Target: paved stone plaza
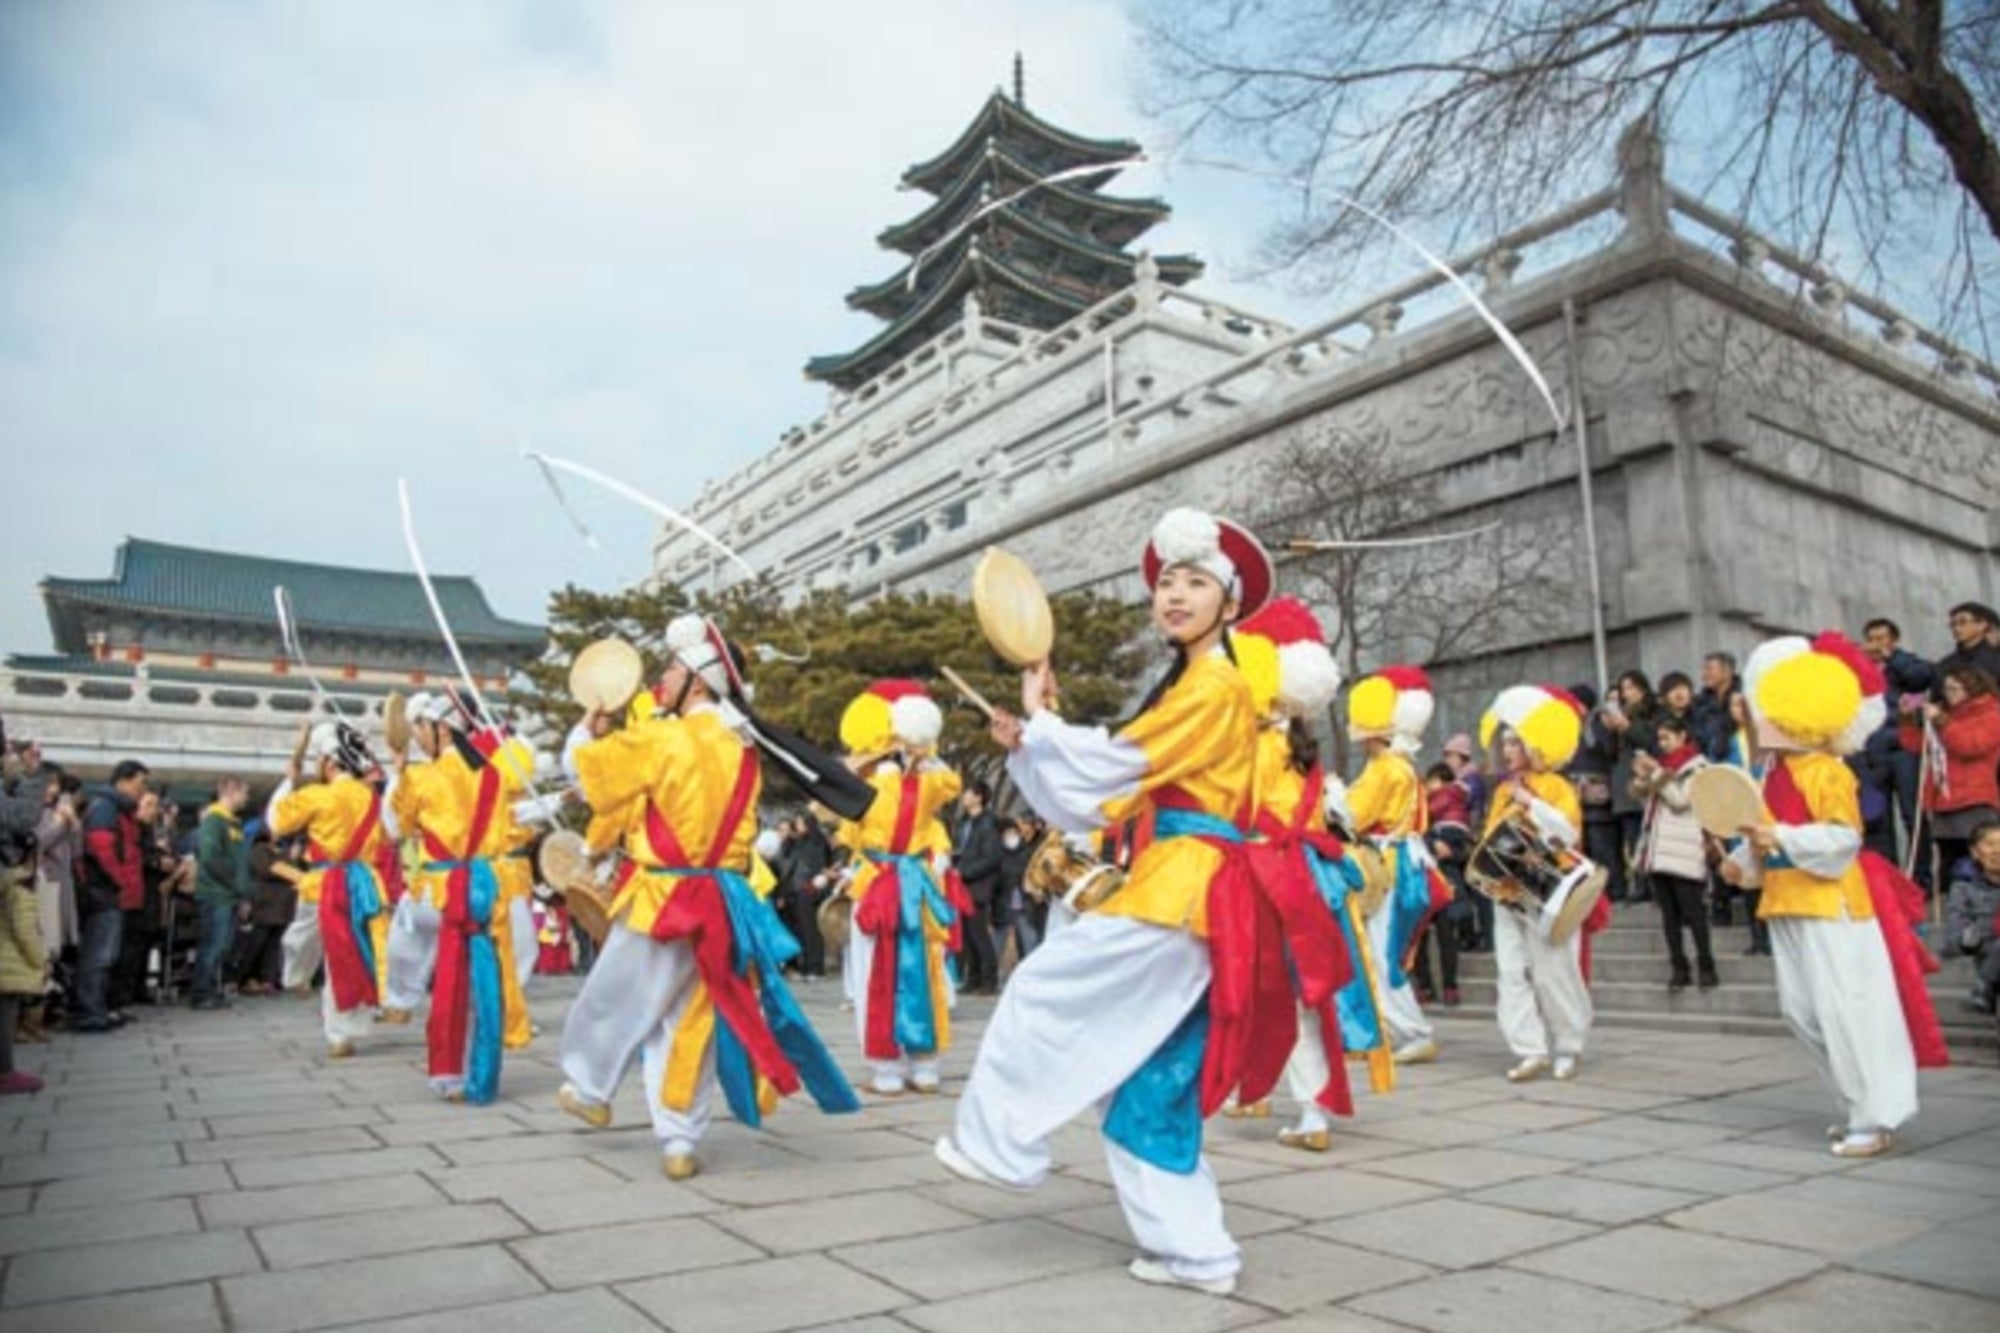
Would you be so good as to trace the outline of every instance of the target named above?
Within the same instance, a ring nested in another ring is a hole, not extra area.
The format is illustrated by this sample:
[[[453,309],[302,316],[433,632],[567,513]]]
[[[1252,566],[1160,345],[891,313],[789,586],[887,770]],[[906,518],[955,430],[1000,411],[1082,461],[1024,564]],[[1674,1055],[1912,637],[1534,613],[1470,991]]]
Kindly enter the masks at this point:
[[[321,1053],[315,1003],[249,999],[227,1014],[150,1011],[127,1033],[27,1049],[23,1062],[50,1080],[41,1096],[0,1104],[0,1331],[368,1329],[732,1333],[812,1327],[978,1333],[1096,1329],[1432,1330],[1436,1333],[1615,1333],[1655,1329],[1972,1331],[2000,1328],[2000,1071],[1971,1066],[1924,1077],[1924,1114],[1892,1158],[1848,1165],[1824,1152],[1822,1097],[1790,1040],[1605,1029],[1581,1081],[1511,1087],[1489,1022],[1444,1022],[1445,1063],[1412,1071],[1393,1098],[1368,1099],[1329,1155],[1311,1158],[1272,1144],[1273,1122],[1212,1122],[1209,1145],[1247,1261],[1238,1296],[1228,1300],[1141,1286],[1122,1273],[1131,1252],[1091,1128],[1064,1131],[1065,1171],[1037,1193],[1013,1196],[948,1179],[929,1149],[952,1112],[950,1098],[882,1102],[844,1119],[787,1108],[761,1136],[724,1120],[704,1147],[705,1173],[681,1186],[660,1178],[636,1082],[626,1088],[615,1129],[590,1134],[553,1109],[555,1034],[573,983],[540,983],[537,1047],[508,1061],[502,1103],[482,1110],[438,1105],[424,1090],[420,1028],[385,1030],[353,1060],[328,1064]],[[826,983],[802,992],[843,1059],[857,1063],[852,1024]],[[964,1001],[952,1073],[963,1073],[992,1001]]]

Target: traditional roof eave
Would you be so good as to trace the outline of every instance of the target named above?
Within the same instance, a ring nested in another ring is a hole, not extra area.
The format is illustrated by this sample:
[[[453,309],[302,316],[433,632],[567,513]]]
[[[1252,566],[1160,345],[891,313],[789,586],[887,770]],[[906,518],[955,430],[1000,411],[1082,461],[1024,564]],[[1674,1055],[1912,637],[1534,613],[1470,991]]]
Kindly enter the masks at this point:
[[[991,184],[995,196],[1003,196],[1040,181],[1036,193],[1060,199],[1081,211],[1097,211],[1135,219],[1139,224],[1133,236],[1171,216],[1171,206],[1156,197],[1128,197],[1100,193],[1100,187],[1116,173],[1108,167],[1100,176],[1043,182],[1040,174],[1001,143],[991,143],[978,163],[956,180],[950,188],[914,216],[885,228],[876,238],[881,247],[910,253],[926,243],[925,236],[955,224],[961,215],[975,207],[984,186]]]
[[[1072,254],[1096,262],[1117,273],[1129,282],[1138,258],[1047,223],[1011,204],[995,210],[954,240],[945,251],[931,257],[926,266],[932,271],[963,252],[976,239],[1008,227],[1034,236]],[[914,298],[906,286],[911,265],[906,265],[886,279],[853,289],[845,300],[849,306],[893,319],[896,307]],[[1199,277],[1205,266],[1191,255],[1158,256],[1162,279],[1178,285]],[[888,313],[875,307],[887,306]]]
[[[128,538],[118,547],[112,577],[106,579],[47,576],[40,585],[52,629],[60,635],[80,611],[90,609],[113,615],[160,615],[227,623],[276,626],[270,591],[282,583],[292,590],[301,633],[331,636],[347,634],[425,640],[436,634],[414,576],[402,572],[304,563]],[[460,638],[469,643],[537,650],[547,642],[543,628],[498,617],[473,578],[449,574],[432,580]],[[324,614],[329,604],[338,604],[342,615]],[[386,609],[378,616],[369,610],[372,601]]]
[[[863,345],[845,354],[812,357],[804,370],[809,378],[838,383],[840,379],[896,345],[911,328],[919,326],[962,296],[969,288],[990,281],[1048,303],[1072,315],[1086,309],[1088,304],[1068,294],[1051,289],[995,257],[972,248],[962,252],[946,279],[928,293],[924,299]]]
[[[1010,126],[1026,132],[1031,136],[1058,148],[1070,160],[1069,165],[1080,165],[1091,162],[1111,162],[1136,156],[1142,151],[1138,143],[1128,139],[1104,140],[1079,136],[1039,118],[997,90],[985,102],[966,129],[949,147],[933,158],[908,168],[901,179],[907,185],[933,191],[956,175],[959,161],[969,153],[983,146],[985,139],[1001,137]]]

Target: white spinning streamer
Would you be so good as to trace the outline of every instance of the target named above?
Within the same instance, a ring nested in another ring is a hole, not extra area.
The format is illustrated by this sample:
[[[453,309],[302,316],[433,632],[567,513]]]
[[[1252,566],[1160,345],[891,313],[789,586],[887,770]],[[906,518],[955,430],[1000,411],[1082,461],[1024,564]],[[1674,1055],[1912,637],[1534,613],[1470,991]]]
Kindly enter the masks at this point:
[[[1361,214],[1418,254],[1431,269],[1448,281],[1489,328],[1534,385],[1553,416],[1558,436],[1567,427],[1567,418],[1544,374],[1510,328],[1498,317],[1456,269],[1397,224],[1349,195],[1321,190],[1333,203]],[[1115,162],[1069,168],[1040,178],[1002,198],[980,206],[923,251],[913,261],[908,282],[913,289],[922,264],[992,212],[1009,206],[1046,185],[1070,178],[1150,163],[1229,172],[1296,186],[1310,185],[1298,178],[1286,177],[1229,163],[1143,152]]]
[[[284,585],[274,585],[273,593],[282,645],[291,661],[299,668],[313,688],[321,704],[330,712],[339,715],[340,711],[335,705],[330,694],[315,675],[305,655],[289,593]]]

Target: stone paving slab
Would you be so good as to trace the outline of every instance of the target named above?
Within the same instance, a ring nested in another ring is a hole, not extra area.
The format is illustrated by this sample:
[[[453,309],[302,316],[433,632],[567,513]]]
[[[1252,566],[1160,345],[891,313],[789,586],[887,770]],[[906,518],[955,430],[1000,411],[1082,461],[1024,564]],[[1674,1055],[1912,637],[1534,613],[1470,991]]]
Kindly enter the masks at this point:
[[[1808,1060],[1789,1040],[1605,1030],[1578,1082],[1505,1084],[1506,1055],[1489,1023],[1443,1018],[1444,1061],[1404,1071],[1395,1094],[1357,1090],[1358,1113],[1321,1156],[1277,1145],[1283,1119],[1211,1122],[1207,1145],[1247,1267],[1233,1299],[1141,1285],[1122,1271],[1133,1250],[1093,1123],[1067,1125],[1051,1139],[1058,1170],[1039,1191],[1003,1193],[949,1178],[929,1153],[955,1111],[951,1097],[872,1100],[859,1115],[831,1118],[788,1105],[759,1133],[721,1118],[702,1145],[703,1173],[680,1185],[663,1180],[636,1078],[619,1093],[614,1130],[591,1133],[554,1108],[556,1033],[573,983],[536,984],[540,1042],[508,1057],[502,1099],[483,1109],[438,1103],[424,1085],[421,1029],[376,1030],[353,1061],[325,1060],[310,1003],[246,1001],[228,1014],[149,1013],[138,1031],[22,1051],[49,1088],[0,1107],[0,1329],[272,1331],[366,1327],[409,1333],[660,1329],[843,1333],[1253,1329],[1316,1333],[1792,1330],[2000,1328],[2000,1072],[1981,1068],[1924,1075],[1925,1111],[1894,1156],[1861,1164],[1830,1158],[1819,1141],[1825,1102]],[[802,992],[837,1060],[859,1069],[857,1038],[831,986]],[[961,1003],[946,1093],[959,1088],[991,1001]]]

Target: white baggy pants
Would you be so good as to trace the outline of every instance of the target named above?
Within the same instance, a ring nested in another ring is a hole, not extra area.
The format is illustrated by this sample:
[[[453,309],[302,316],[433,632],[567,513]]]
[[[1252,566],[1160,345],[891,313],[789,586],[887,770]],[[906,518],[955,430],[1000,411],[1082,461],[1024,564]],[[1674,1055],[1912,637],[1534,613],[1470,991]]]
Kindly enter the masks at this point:
[[[1496,1016],[1503,1037],[1516,1059],[1582,1055],[1593,1015],[1592,999],[1580,971],[1581,929],[1560,946],[1551,944],[1528,917],[1502,904],[1493,911],[1494,951],[1497,974]]]
[[[419,1006],[429,991],[435,966],[441,917],[436,909],[424,903],[414,894],[407,894],[397,905],[391,924],[388,943],[389,959],[385,1006],[410,1012]]]
[[[1285,1069],[1288,1090],[1300,1109],[1296,1128],[1304,1133],[1331,1128],[1331,1115],[1314,1100],[1332,1075],[1325,1053],[1320,1018],[1316,1011],[1300,1007],[1297,1039]]]
[[[385,1006],[414,1011],[428,994],[435,969],[441,913],[410,893],[398,902],[389,931],[389,962]],[[531,909],[525,897],[509,901],[507,926],[510,931],[515,975],[520,986],[525,990],[539,955],[539,945]]]
[[[1895,1129],[1915,1116],[1918,1103],[1915,1055],[1896,989],[1893,968],[1877,921],[1777,917],[1768,920],[1781,1007],[1785,1020],[1809,1050],[1851,1133]]]
[[[1390,907],[1385,903],[1366,923],[1371,949],[1371,965],[1379,972],[1377,990],[1380,1012],[1388,1027],[1388,1035],[1393,1047],[1400,1047],[1416,1041],[1433,1039],[1435,1026],[1425,1015],[1408,980],[1392,988],[1388,980],[1394,960],[1389,955]]]
[[[301,899],[297,905],[294,920],[283,936],[283,984],[289,990],[310,985],[324,958],[324,948],[316,903],[308,903]],[[330,980],[322,984],[320,997],[324,1035],[329,1046],[344,1041],[351,1042],[370,1030],[373,1019],[373,1009],[365,1006],[343,1011],[335,1007],[334,990]]]
[[[927,1055],[905,1054],[894,1060],[867,1059],[872,1088],[880,1092],[900,1092],[909,1081],[932,1088],[938,1082],[941,1054],[935,1052]],[[858,1033],[865,1059],[870,1008],[869,981],[875,950],[874,937],[856,929],[851,935],[848,956],[855,969],[849,993],[853,1001]],[[955,1008],[956,996],[947,970],[943,983],[947,987],[946,1010]]]
[[[953,1140],[962,1154],[990,1176],[1021,1188],[1041,1183],[1050,1168],[1049,1135],[1094,1106],[1102,1111],[1118,1088],[1167,1040],[1208,990],[1211,969],[1207,945],[1187,933],[1125,918],[1087,914],[1051,937],[1015,970],[1000,998],[957,1110]],[[1225,1227],[1217,1182],[1205,1156],[1188,1176],[1163,1171],[1105,1140],[1109,1170],[1125,1216],[1140,1249],[1163,1260],[1177,1276],[1200,1281],[1231,1276],[1241,1267],[1240,1251]]]
[[[658,942],[620,924],[613,925],[568,1015],[561,1039],[561,1066],[566,1080],[586,1102],[609,1106],[635,1057],[641,1060],[647,1103],[656,1137],[667,1153],[691,1153],[710,1123],[716,1083],[712,1037],[702,1056],[702,1070],[691,1105],[684,1112],[666,1108],[660,1101],[672,1039],[699,979],[692,948],[686,941]]]

